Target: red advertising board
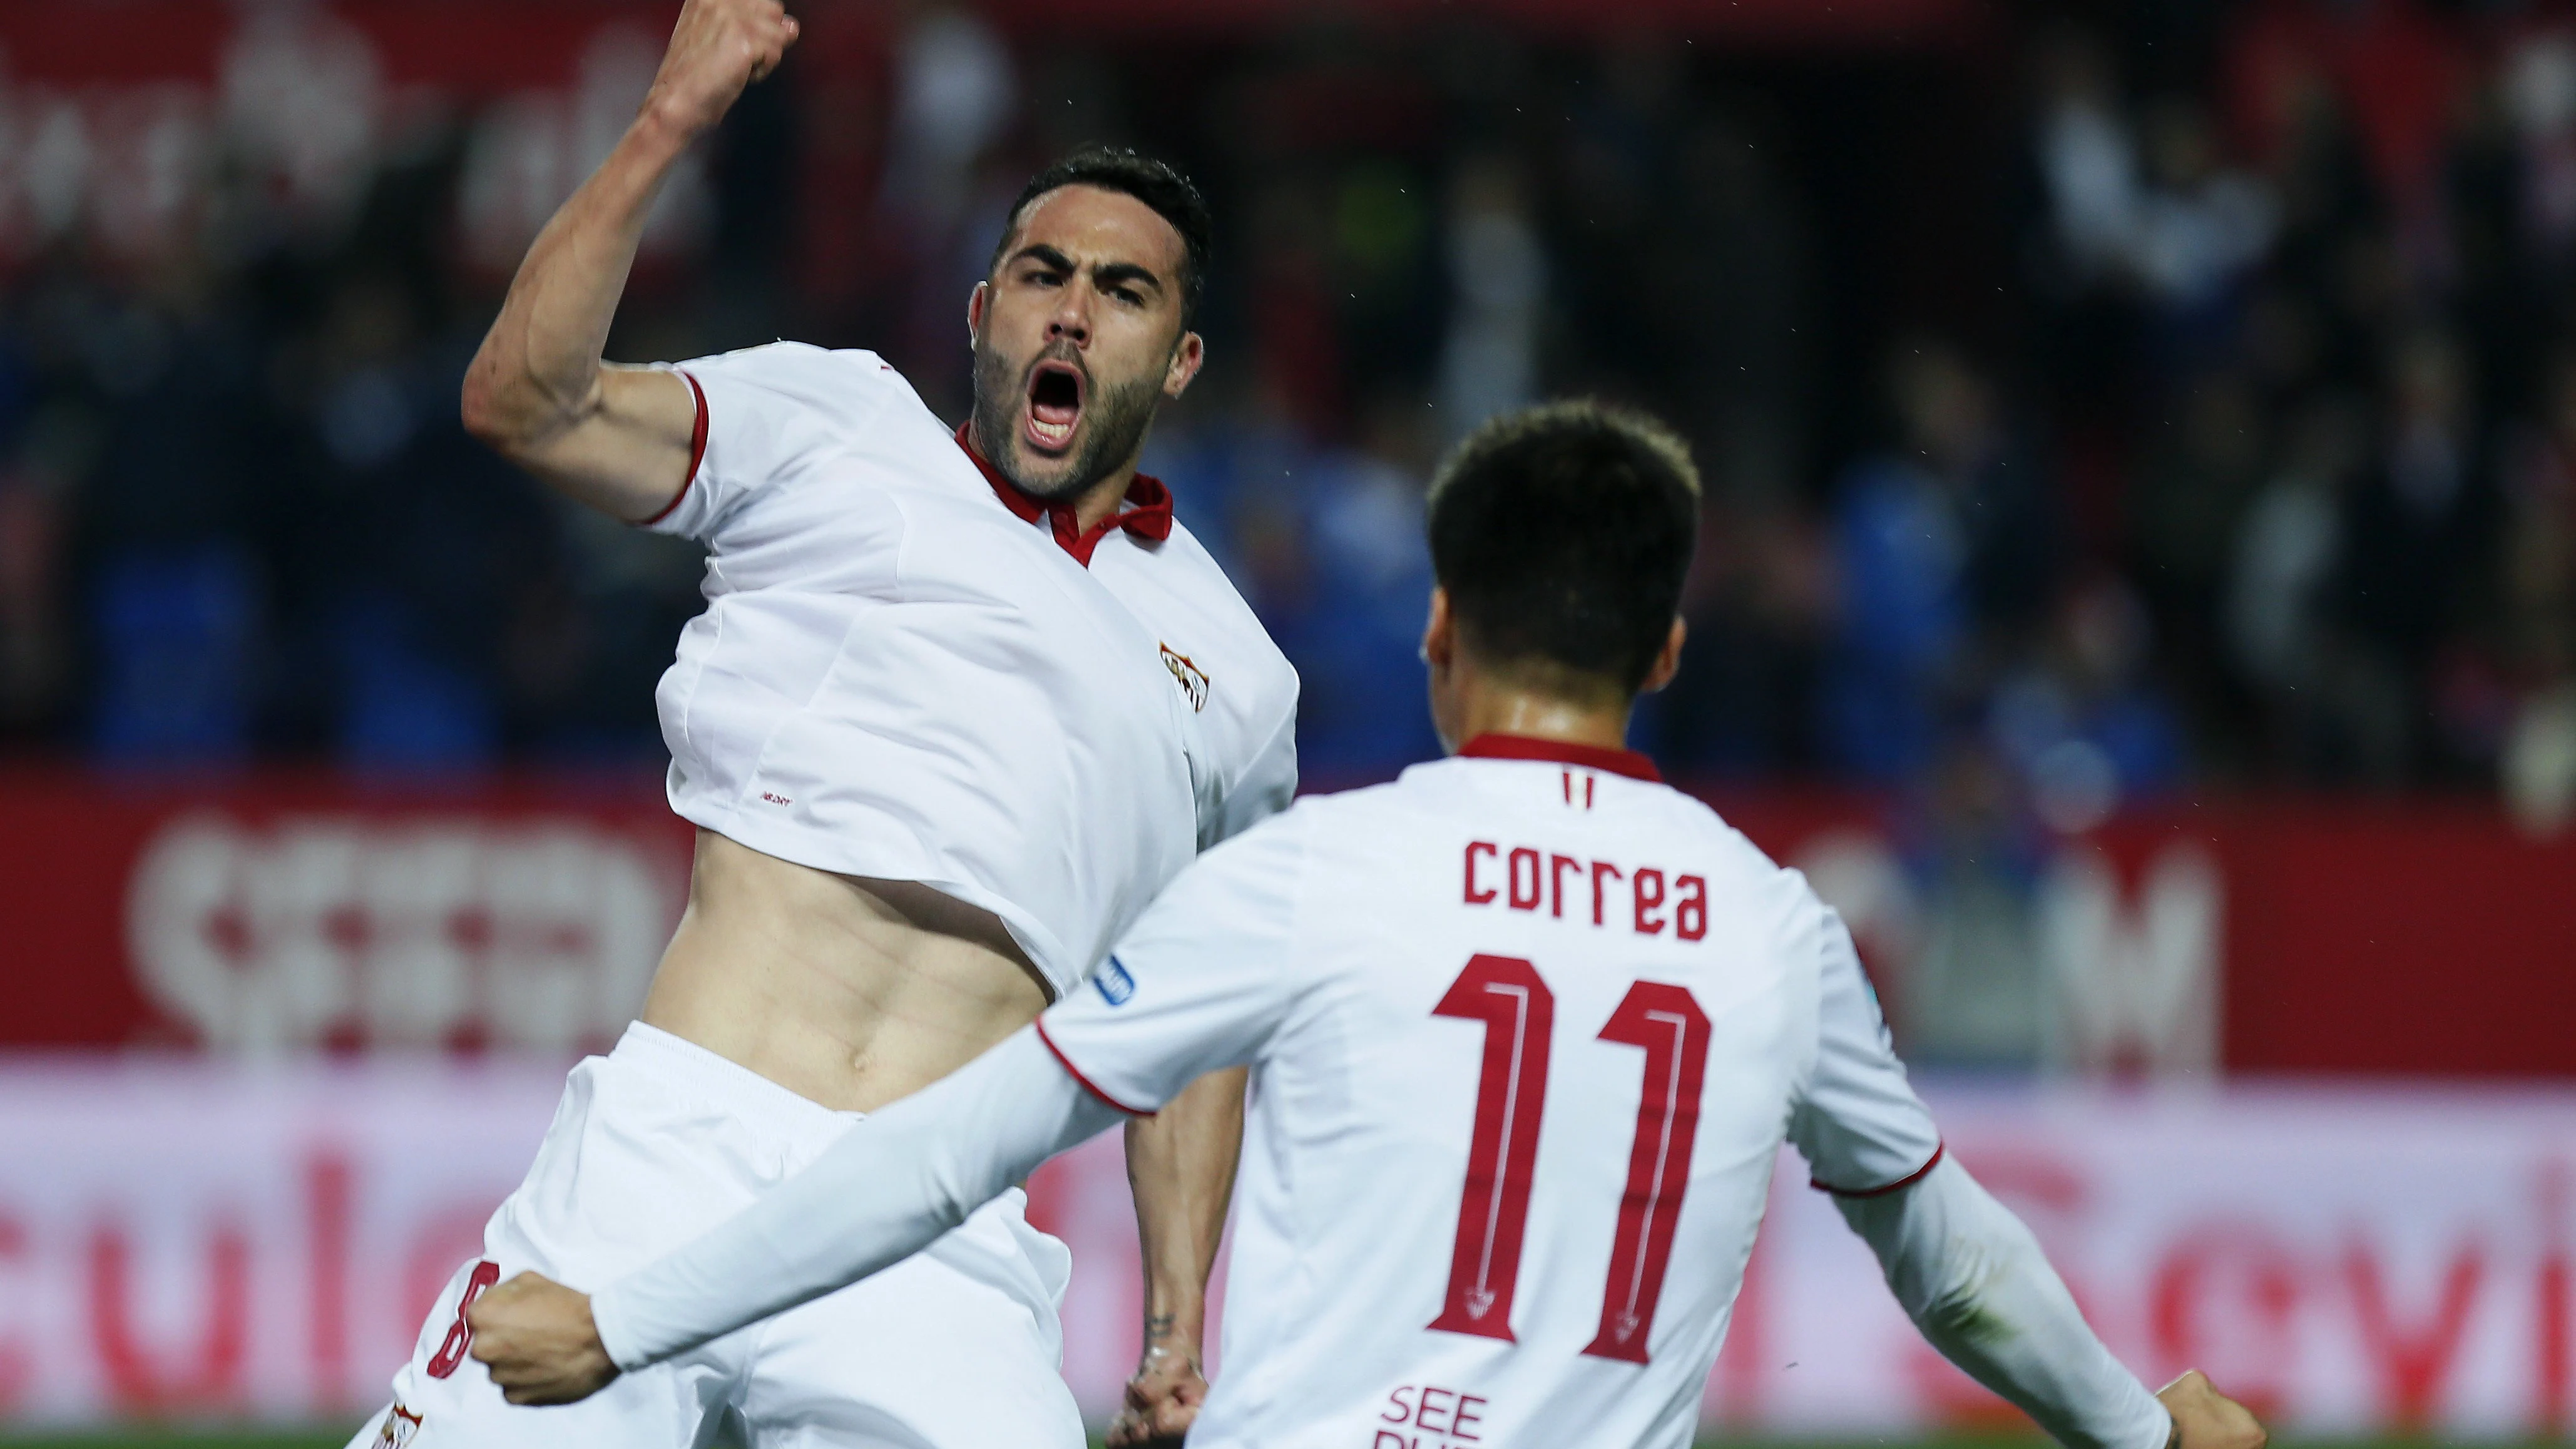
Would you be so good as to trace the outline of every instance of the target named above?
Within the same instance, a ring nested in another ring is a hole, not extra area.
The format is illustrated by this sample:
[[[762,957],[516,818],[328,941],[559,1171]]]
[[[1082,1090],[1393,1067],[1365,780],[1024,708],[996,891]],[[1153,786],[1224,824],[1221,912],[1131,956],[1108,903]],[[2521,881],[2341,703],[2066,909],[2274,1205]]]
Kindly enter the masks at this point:
[[[691,829],[668,812],[653,779],[367,783],[318,775],[255,775],[196,781],[21,770],[0,775],[0,836],[11,843],[0,890],[8,969],[0,972],[0,1046],[205,1046],[230,1055],[379,1047],[524,1048],[555,1053],[605,1044],[633,1011],[683,901]],[[2531,841],[2480,805],[2235,803],[2116,822],[2097,835],[2035,851],[2024,875],[2037,990],[2053,1004],[2048,1063],[2077,1074],[2189,1075],[2211,1069],[2526,1077],[2576,1074],[2576,839]],[[1711,797],[1758,844],[1806,872],[1852,924],[1905,1034],[1905,983],[1945,889],[1905,811],[1863,795],[1784,792]]]
[[[517,1047],[562,1052],[605,1045],[631,1016],[683,902],[692,829],[668,812],[655,782],[627,778],[576,783],[360,783],[317,776],[265,776],[190,781],[44,772],[0,774],[0,839],[9,840],[10,869],[0,873],[0,919],[7,919],[8,970],[0,971],[0,1045],[31,1047],[175,1045],[261,1056],[311,1047]]]

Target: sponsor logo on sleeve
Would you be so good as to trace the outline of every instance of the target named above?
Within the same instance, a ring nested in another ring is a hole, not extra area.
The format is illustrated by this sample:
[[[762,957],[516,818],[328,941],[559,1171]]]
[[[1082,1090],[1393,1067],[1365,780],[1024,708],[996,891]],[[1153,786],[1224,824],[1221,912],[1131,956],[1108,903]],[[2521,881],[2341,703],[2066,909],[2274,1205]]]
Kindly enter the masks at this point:
[[[1203,712],[1209,698],[1210,684],[1208,676],[1189,657],[1179,653],[1166,644],[1160,644],[1160,653],[1163,664],[1175,679],[1195,712]]]
[[[1132,975],[1113,955],[1094,977],[1094,985],[1106,1003],[1113,1008],[1122,1006],[1134,997],[1136,987]]]

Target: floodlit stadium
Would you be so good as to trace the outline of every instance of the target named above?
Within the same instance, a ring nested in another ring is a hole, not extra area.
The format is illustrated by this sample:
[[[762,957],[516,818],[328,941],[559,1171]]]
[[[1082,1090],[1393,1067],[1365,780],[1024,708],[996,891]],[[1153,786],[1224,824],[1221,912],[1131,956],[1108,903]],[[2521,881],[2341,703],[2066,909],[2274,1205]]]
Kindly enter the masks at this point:
[[[2576,1437],[2576,14],[2560,0],[1346,0],[25,0],[0,5],[0,1229],[0,1449],[451,1449],[462,1445],[1501,1446],[2535,1445]]]

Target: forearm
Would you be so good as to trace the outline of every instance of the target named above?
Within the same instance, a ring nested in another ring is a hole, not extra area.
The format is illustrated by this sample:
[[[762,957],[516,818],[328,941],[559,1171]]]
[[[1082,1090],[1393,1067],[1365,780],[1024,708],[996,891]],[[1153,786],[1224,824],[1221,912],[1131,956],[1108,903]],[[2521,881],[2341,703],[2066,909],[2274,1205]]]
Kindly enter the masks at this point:
[[[1246,1070],[1232,1067],[1203,1075],[1152,1117],[1130,1121],[1126,1135],[1128,1171],[1137,1214],[1144,1279],[1145,1349],[1167,1348],[1196,1358],[1203,1343],[1206,1285],[1220,1245],[1241,1148]]]
[[[1027,1028],[956,1073],[862,1121],[812,1165],[700,1238],[596,1292],[590,1304],[600,1339],[619,1368],[629,1370],[667,1358],[865,1277],[925,1247],[1055,1153],[1093,1136],[1119,1117],[1069,1077]]]
[[[1837,1197],[1844,1218],[1873,1247],[1894,1293],[1925,1338],[1963,1371],[2022,1408],[2059,1441],[2076,1449],[2164,1449],[2172,1419],[2149,1391],[2111,1355],[2090,1328],[2029,1230],[1953,1160],[1945,1160],[1909,1188],[1880,1197]]]
[[[463,404],[469,428],[509,450],[535,447],[579,422],[601,404],[602,357],[611,323],[629,276],[648,214],[665,180],[694,137],[684,125],[649,106],[629,128],[609,156],[547,223],[520,266],[498,315],[467,372]]]

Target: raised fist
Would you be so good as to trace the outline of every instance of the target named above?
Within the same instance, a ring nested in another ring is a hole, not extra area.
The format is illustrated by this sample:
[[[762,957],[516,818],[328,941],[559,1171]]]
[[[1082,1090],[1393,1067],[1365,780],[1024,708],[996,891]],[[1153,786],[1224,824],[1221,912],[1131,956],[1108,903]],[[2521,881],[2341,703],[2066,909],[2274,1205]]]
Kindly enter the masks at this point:
[[[799,36],[799,25],[778,0],[686,0],[643,109],[692,138],[714,128],[747,85],[764,77],[777,66]]]

